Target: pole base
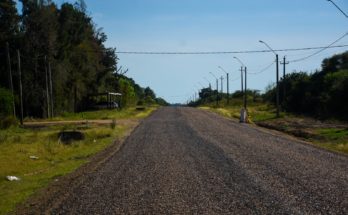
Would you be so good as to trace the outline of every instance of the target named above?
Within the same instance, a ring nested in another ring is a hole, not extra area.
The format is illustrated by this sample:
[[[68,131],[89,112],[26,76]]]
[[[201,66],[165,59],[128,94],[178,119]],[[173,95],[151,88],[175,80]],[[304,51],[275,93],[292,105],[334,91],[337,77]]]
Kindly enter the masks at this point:
[[[248,123],[248,117],[247,110],[243,108],[242,107],[240,114],[240,123]]]

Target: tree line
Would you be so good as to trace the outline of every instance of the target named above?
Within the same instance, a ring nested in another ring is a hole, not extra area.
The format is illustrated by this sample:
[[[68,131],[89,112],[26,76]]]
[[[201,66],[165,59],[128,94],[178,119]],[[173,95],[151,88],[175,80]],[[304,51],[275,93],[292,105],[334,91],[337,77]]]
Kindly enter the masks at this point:
[[[118,92],[122,94],[120,103],[123,107],[135,105],[139,103],[156,103],[167,104],[164,100],[156,97],[155,93],[149,87],[143,88],[132,79],[126,76],[127,71],[118,66],[119,59],[116,54],[116,49],[104,46],[108,36],[96,25],[88,14],[85,2],[80,0],[75,3],[64,3],[59,7],[50,0],[19,0],[22,10],[20,15],[14,0],[1,0],[0,5],[0,114],[3,116],[13,112],[13,99],[16,109],[19,109],[20,77],[22,81],[24,116],[44,117],[65,112],[74,112],[83,111],[91,101],[89,96],[101,92]],[[23,74],[19,77],[19,63]],[[14,97],[12,98],[12,88]]]
[[[280,102],[281,110],[292,113],[311,116],[321,119],[335,119],[348,121],[348,52],[335,55],[322,61],[322,68],[311,74],[304,71],[289,73],[279,81],[280,97]],[[205,88],[200,90],[198,99],[194,101],[190,101],[188,105],[197,106],[207,104],[216,104],[219,106],[226,104],[226,99],[228,95],[209,88]],[[247,89],[246,96],[249,102],[265,102],[276,105],[276,85],[267,86],[265,93],[261,94],[260,91]],[[242,105],[242,100],[245,92],[236,91],[228,96],[234,100],[229,105]]]
[[[313,116],[318,118],[327,119],[333,118],[348,121],[348,52],[343,52],[345,53],[335,55],[322,61],[322,69],[310,74],[303,72],[299,72],[288,74],[279,81],[281,109],[288,112]],[[270,87],[264,95],[265,100],[275,104],[276,87]]]

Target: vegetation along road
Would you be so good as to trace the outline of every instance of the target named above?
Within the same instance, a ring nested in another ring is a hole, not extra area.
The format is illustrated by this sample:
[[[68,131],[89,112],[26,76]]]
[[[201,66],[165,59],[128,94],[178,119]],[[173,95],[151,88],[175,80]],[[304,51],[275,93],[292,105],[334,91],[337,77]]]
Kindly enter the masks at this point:
[[[158,110],[140,124],[127,139],[120,150],[106,161],[98,168],[82,176],[84,180],[77,180],[66,188],[64,195],[56,196],[47,194],[45,203],[31,207],[37,211],[58,214],[72,213],[77,214],[195,214],[348,214],[348,157],[321,149],[285,136],[245,124],[241,124],[206,111],[191,108],[167,107]]]

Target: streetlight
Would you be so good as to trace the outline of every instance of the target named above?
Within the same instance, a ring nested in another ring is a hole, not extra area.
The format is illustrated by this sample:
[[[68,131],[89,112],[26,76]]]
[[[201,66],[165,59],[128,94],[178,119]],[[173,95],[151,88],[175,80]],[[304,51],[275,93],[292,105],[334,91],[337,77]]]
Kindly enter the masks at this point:
[[[261,40],[259,42],[264,44],[265,45],[275,54],[276,58],[276,115],[278,118],[280,113],[279,100],[279,65],[278,54],[265,42]]]
[[[245,75],[244,81],[245,79],[243,98],[244,96],[244,109],[247,110],[247,68],[243,62],[237,57],[234,57],[234,59],[235,59],[240,63],[242,67],[241,68],[241,74],[243,70],[243,66],[244,68],[244,73],[245,71],[244,77]],[[243,83],[243,79],[242,77],[242,81]]]
[[[212,72],[208,72],[216,79],[216,104],[218,107],[218,79]]]
[[[229,73],[224,70],[221,66],[218,66],[219,70],[220,69],[226,74],[227,78],[227,104],[229,104]]]

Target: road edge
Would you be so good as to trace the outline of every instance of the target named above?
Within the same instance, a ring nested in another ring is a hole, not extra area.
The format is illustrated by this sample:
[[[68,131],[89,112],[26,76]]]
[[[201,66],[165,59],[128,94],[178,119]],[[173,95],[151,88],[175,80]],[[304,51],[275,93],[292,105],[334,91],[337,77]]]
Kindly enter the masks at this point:
[[[78,186],[84,183],[85,179],[84,176],[97,170],[101,166],[109,160],[121,150],[124,146],[124,144],[127,140],[138,127],[141,126],[144,121],[151,116],[161,108],[158,108],[150,113],[147,117],[138,120],[138,122],[122,137],[113,141],[113,143],[101,151],[90,157],[87,162],[79,167],[73,171],[56,179],[51,182],[46,186],[38,190],[33,194],[29,198],[23,202],[18,204],[13,211],[8,214],[51,214],[50,211],[58,204],[68,197],[69,193],[67,192],[66,187],[70,187],[70,188]]]
[[[211,114],[215,114],[216,115],[226,119],[234,123],[239,123],[244,125],[249,126],[262,132],[281,138],[294,141],[300,144],[307,145],[308,147],[308,145],[317,149],[318,149],[341,156],[346,157],[348,157],[348,154],[345,154],[345,153],[327,149],[328,148],[321,147],[309,141],[304,140],[300,138],[285,132],[270,128],[261,126],[254,123],[240,123],[237,119],[228,117],[210,110],[198,109],[199,110],[207,112]]]

